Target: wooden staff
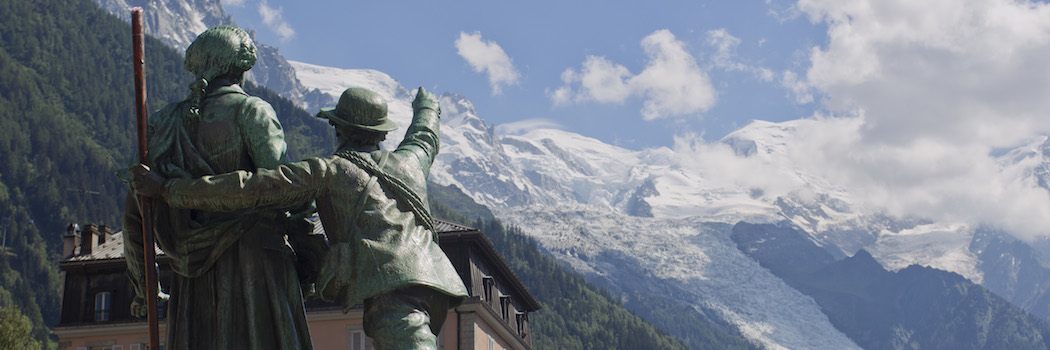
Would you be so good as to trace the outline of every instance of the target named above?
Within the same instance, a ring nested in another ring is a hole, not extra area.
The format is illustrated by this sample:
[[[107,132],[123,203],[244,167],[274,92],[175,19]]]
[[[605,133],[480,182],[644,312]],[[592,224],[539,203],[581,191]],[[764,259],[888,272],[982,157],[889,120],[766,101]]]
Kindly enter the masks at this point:
[[[148,198],[137,196],[141,217],[141,227],[144,255],[145,287],[148,325],[150,342],[150,349],[159,349],[159,324],[157,312],[157,291],[154,289],[158,286],[155,263],[155,251],[152,218],[152,205]],[[131,15],[133,47],[133,58],[135,93],[135,102],[137,118],[138,154],[139,162],[148,166],[147,123],[147,113],[145,79],[144,72],[145,61],[144,56],[143,11],[141,7],[133,7],[131,11]]]

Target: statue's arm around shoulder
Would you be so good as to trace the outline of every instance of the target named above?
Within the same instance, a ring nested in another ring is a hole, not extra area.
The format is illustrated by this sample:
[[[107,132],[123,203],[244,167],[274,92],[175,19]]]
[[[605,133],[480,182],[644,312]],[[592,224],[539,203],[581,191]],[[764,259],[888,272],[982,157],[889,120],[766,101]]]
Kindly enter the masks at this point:
[[[438,100],[433,94],[425,91],[422,87],[418,89],[416,97],[412,104],[414,112],[412,122],[407,130],[404,138],[397,148],[396,153],[412,153],[417,157],[424,173],[428,174],[431,165],[439,152],[440,144],[440,108]]]
[[[238,124],[244,143],[253,162],[257,168],[272,169],[283,163],[287,147],[285,142],[283,129],[274,110],[270,104],[256,97],[249,96],[242,106],[238,120]]]
[[[172,179],[167,181],[164,196],[170,206],[213,211],[233,211],[251,208],[263,209],[280,208],[298,204],[317,197],[328,191],[330,180],[338,173],[329,158],[310,158],[303,161],[279,165],[274,169],[259,169],[255,172],[238,171],[192,179]]]

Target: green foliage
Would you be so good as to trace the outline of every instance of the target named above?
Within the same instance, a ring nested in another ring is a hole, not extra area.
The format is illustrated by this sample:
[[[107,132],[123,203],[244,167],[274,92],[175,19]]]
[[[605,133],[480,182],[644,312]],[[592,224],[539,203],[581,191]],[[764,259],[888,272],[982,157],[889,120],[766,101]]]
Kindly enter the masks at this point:
[[[667,335],[628,310],[619,302],[602,291],[592,286],[580,275],[564,266],[516,228],[507,228],[497,221],[488,209],[476,203],[457,188],[430,184],[431,207],[435,216],[462,222],[476,221],[475,225],[491,240],[499,253],[542,305],[542,309],[530,318],[535,348],[540,349],[683,349],[687,348],[679,340]],[[745,349],[754,347],[739,335],[727,332],[720,326],[709,321],[690,316],[694,311],[671,307],[666,303],[642,303],[641,307],[652,308],[648,315],[663,320],[689,322],[677,326],[692,336],[691,348],[716,349]]]
[[[41,347],[41,344],[31,336],[31,331],[32,325],[29,320],[17,307],[11,306],[0,308],[0,349],[36,349]]]

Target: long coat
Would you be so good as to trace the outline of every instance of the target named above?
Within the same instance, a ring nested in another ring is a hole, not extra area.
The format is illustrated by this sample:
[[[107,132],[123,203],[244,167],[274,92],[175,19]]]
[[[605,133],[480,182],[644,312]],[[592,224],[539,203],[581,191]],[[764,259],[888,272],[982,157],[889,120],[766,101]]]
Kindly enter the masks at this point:
[[[168,308],[168,349],[312,349],[292,250],[284,242],[282,225],[283,211],[279,209],[220,212],[171,208],[162,200],[153,200],[154,234],[158,245],[168,259],[175,274]],[[260,99],[248,96],[237,84],[216,88],[201,101],[199,117],[184,116],[187,101],[168,106],[152,116],[149,127],[149,155],[154,168],[165,176],[190,178],[239,170],[277,167],[283,160],[286,147],[282,129],[270,105]],[[138,298],[144,298],[141,229],[141,217],[134,199],[129,196],[124,219],[124,246],[129,275]]]
[[[343,150],[331,156],[282,165],[272,170],[261,169],[256,172],[239,171],[192,180],[180,179],[169,181],[165,198],[171,206],[233,211],[254,208],[280,207],[316,198],[318,214],[332,246],[317,281],[318,290],[325,299],[340,299],[346,309],[376,295],[413,285],[426,286],[452,297],[453,302],[466,295],[465,287],[447,257],[436,242],[433,230],[429,223],[429,210],[426,198],[426,179],[439,147],[439,115],[433,108],[416,108],[413,119],[404,139],[395,151],[358,152]],[[355,163],[354,158],[369,164]]]

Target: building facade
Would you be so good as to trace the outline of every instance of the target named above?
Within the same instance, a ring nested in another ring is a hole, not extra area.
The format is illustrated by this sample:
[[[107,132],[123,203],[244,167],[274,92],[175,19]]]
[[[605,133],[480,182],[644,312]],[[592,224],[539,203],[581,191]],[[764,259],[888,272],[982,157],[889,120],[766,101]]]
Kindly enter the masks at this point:
[[[52,329],[59,339],[59,350],[146,350],[148,339],[145,320],[132,317],[129,308],[133,294],[126,272],[123,254],[123,241],[120,232],[112,232],[105,226],[87,225],[83,227],[71,224],[63,236],[64,248],[60,269],[62,276],[62,302],[60,323]],[[539,309],[539,304],[496,252],[490,241],[479,230],[445,221],[437,221],[439,243],[467,287],[469,296],[463,303],[450,311],[439,335],[439,349],[528,350],[533,347],[529,329],[529,314]],[[309,299],[307,303],[307,316],[314,348],[319,349],[371,350],[373,345],[362,329],[363,312],[359,306],[344,314],[340,305]],[[165,290],[172,273],[162,252],[158,252],[161,285]],[[165,338],[165,304],[160,303],[162,343]]]

